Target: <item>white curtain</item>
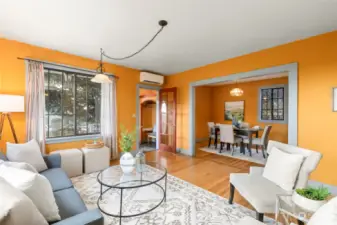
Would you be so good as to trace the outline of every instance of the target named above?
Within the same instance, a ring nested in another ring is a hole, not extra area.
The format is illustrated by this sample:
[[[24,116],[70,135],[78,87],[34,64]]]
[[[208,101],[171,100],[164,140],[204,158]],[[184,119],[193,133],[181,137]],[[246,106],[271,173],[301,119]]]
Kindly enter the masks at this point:
[[[116,95],[116,80],[111,77],[112,83],[102,83],[101,104],[101,133],[103,141],[106,146],[110,148],[111,154],[111,159],[115,159],[118,157],[117,140],[117,118]]]
[[[39,143],[41,151],[44,155],[45,151],[45,123],[44,119],[45,101],[44,75],[43,63],[30,61],[26,61],[26,137],[27,141],[34,139]]]

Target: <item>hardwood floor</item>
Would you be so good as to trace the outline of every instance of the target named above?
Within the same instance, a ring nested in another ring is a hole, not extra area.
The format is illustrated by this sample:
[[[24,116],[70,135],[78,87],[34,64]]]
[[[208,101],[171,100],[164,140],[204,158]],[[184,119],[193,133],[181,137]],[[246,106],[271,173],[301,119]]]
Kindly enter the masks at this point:
[[[192,157],[160,151],[146,152],[146,160],[159,162],[168,169],[168,173],[202,188],[229,199],[229,177],[230,173],[247,173],[250,166],[259,166],[258,164],[227,157],[217,155],[197,150],[196,153],[196,157]],[[249,208],[252,208],[246,200],[241,197],[238,193],[235,193],[234,202]],[[120,162],[116,161],[112,164],[117,164]]]

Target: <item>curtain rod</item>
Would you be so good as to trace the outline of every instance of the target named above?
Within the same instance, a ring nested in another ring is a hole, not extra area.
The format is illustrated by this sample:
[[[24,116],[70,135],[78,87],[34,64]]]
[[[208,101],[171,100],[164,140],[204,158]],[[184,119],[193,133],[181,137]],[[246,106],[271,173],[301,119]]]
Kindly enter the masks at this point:
[[[97,73],[98,72],[94,70],[84,69],[76,67],[69,66],[64,64],[54,63],[47,61],[40,60],[29,58],[25,57],[27,58],[17,57],[18,60],[26,60],[38,62],[51,65],[63,67],[71,69],[75,69],[81,71],[93,73]],[[115,79],[119,79],[119,77],[115,75],[108,73],[106,75],[114,77]]]

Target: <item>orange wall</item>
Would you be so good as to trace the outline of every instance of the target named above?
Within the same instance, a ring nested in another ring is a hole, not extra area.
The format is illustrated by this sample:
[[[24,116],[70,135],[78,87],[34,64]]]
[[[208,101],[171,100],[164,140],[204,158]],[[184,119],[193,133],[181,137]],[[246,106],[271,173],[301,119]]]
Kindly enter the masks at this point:
[[[211,87],[197,87],[196,90],[196,106],[195,104],[196,110],[195,128],[196,137],[197,139],[201,139],[207,137],[208,137],[208,129],[207,122],[211,122],[212,120],[211,113],[213,110],[213,108],[211,104]]]
[[[224,121],[224,102],[229,101],[244,101],[244,121],[249,123],[251,127],[257,125],[264,127],[267,125],[272,125],[272,129],[270,135],[270,139],[286,143],[288,142],[288,124],[284,124],[272,123],[271,124],[263,123],[258,122],[258,112],[259,92],[259,88],[265,86],[269,86],[277,84],[288,84],[288,77],[272,79],[257,81],[253,82],[241,83],[237,85],[228,85],[216,86],[211,88],[212,94],[211,100],[212,108],[212,113],[211,117],[213,122],[218,123],[232,123],[232,121]],[[238,86],[244,91],[244,95],[239,97],[234,97],[230,95],[229,91],[235,87]],[[262,132],[259,133],[262,135]]]
[[[189,149],[189,83],[200,80],[243,72],[280,65],[297,62],[299,67],[298,88],[299,92],[298,119],[298,144],[302,147],[319,151],[323,154],[323,158],[318,168],[312,175],[311,179],[317,180],[329,184],[337,185],[337,177],[333,172],[337,160],[336,141],[336,133],[334,129],[337,125],[337,113],[332,111],[332,87],[337,86],[337,31],[321,35],[268,49],[242,56],[201,67],[170,76],[166,78],[166,87],[178,87],[178,94],[177,145],[178,148]]]
[[[23,60],[18,60],[17,57],[28,57],[82,68],[91,69],[95,69],[98,65],[98,61],[93,60],[60,52],[13,41],[0,38],[0,94],[10,94],[25,95],[25,68]],[[139,81],[139,71],[137,70],[111,64],[105,64],[105,68],[107,72],[119,76],[120,78],[117,82],[117,93],[118,125],[123,124],[129,129],[135,129],[136,122],[136,118],[133,117],[136,111],[136,85]],[[14,113],[12,115],[19,142],[25,142],[25,113]],[[83,147],[83,141],[77,142],[47,145],[47,151],[51,151],[64,148]],[[0,148],[5,148],[5,142],[8,141],[13,142],[13,139],[11,135],[8,122],[6,122],[3,137],[0,143]]]

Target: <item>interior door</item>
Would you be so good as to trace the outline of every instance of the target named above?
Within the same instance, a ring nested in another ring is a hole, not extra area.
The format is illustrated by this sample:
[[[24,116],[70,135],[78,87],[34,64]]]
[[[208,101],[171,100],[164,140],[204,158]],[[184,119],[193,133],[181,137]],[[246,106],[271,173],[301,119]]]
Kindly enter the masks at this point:
[[[159,92],[159,108],[160,112],[159,117],[159,129],[160,133],[159,138],[159,149],[161,150],[176,153],[176,106],[177,92],[177,88],[168,88],[166,89],[161,89]]]

